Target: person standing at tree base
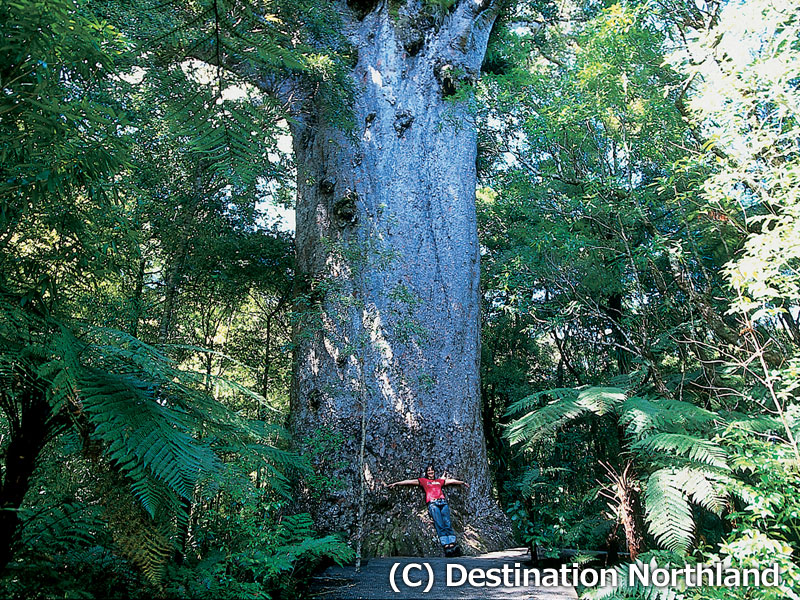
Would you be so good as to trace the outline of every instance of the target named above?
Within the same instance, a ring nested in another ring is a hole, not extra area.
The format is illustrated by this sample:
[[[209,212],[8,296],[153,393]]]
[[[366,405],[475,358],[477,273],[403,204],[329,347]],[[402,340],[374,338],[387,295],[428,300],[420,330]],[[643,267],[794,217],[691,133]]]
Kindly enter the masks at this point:
[[[444,487],[448,485],[462,485],[468,488],[468,484],[461,480],[446,478],[436,478],[433,464],[427,466],[424,477],[413,480],[405,480],[392,483],[386,487],[392,488],[398,486],[420,486],[425,492],[425,500],[439,539],[446,557],[461,556],[461,550],[456,541],[456,534],[452,527],[450,516],[450,509],[444,494]]]

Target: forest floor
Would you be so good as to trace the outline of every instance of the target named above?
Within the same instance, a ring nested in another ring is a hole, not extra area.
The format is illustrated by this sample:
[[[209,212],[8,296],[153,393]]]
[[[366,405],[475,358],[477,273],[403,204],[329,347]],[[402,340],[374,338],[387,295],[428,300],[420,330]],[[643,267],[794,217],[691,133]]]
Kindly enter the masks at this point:
[[[518,600],[565,600],[578,598],[576,591],[571,587],[472,587],[465,581],[463,585],[447,585],[447,571],[450,564],[451,584],[457,583],[464,578],[462,567],[468,572],[478,569],[485,573],[489,569],[502,569],[505,563],[512,568],[518,563],[520,570],[531,568],[528,563],[530,556],[526,548],[515,548],[477,556],[453,558],[419,558],[399,557],[370,559],[358,572],[351,566],[329,568],[314,578],[311,584],[311,597],[318,600],[359,599],[363,600],[408,599],[448,600],[455,599]],[[422,585],[415,587],[404,585],[402,575],[405,568],[413,563],[420,566],[408,568],[407,574],[411,583],[421,581]],[[433,575],[433,583],[426,594],[425,589],[429,582],[429,572]],[[395,581],[396,590],[392,586],[392,574]]]

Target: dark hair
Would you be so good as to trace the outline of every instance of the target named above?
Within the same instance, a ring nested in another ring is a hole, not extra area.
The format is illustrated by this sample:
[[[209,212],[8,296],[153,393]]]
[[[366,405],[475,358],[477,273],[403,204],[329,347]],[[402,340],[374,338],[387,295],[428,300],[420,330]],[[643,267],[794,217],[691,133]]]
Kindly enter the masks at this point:
[[[435,475],[436,470],[434,464],[432,463],[428,463],[424,470],[424,475],[427,476],[427,473],[428,469],[433,469]]]

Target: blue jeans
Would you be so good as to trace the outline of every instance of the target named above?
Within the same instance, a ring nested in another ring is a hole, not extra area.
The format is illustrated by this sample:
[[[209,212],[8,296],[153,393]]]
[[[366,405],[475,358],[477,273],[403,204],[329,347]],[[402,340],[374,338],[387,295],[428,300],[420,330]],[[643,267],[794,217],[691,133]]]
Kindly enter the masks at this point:
[[[455,532],[452,527],[450,517],[450,509],[445,499],[438,499],[428,503],[428,510],[430,515],[433,520],[436,531],[442,546],[455,543],[456,539]]]

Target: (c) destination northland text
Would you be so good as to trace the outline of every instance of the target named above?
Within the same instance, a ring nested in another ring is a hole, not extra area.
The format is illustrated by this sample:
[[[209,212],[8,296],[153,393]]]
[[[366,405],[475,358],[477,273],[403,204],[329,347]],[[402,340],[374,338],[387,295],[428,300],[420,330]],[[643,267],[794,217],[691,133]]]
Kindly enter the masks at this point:
[[[746,587],[776,587],[782,582],[779,566],[774,564],[765,569],[738,569],[727,567],[721,562],[709,564],[697,564],[678,567],[660,567],[653,564],[637,563],[629,565],[626,581],[622,582],[620,573],[614,569],[581,568],[575,565],[563,565],[557,569],[523,569],[519,563],[506,564],[501,568],[480,569],[476,568],[469,569],[459,564],[447,564],[446,587],[458,587],[466,585],[473,587],[554,587],[569,586],[600,587],[638,586],[675,587],[679,586],[694,587],[705,586]]]

